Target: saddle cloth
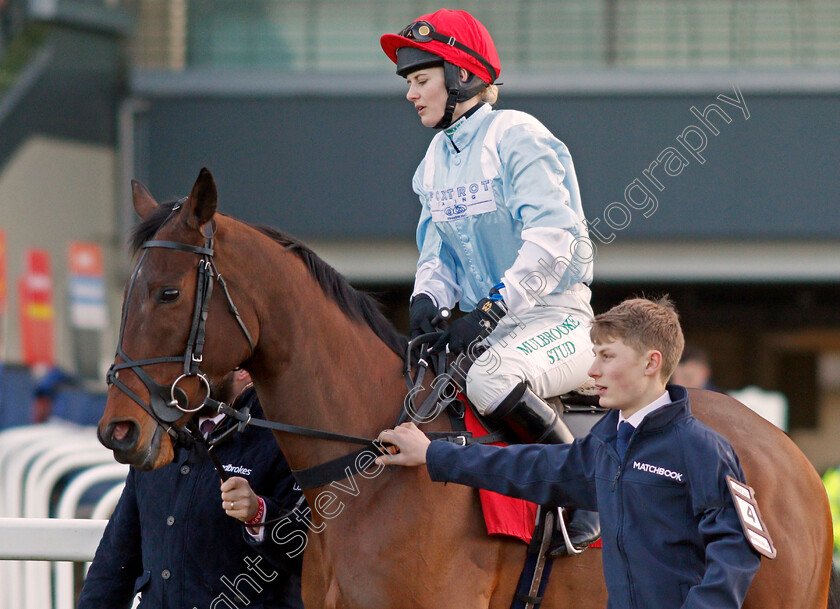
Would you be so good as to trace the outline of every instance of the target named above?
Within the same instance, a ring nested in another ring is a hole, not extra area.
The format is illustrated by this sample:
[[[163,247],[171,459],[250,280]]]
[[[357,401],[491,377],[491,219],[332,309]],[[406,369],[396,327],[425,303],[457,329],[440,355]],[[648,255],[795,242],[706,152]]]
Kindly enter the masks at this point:
[[[537,504],[520,499],[506,496],[479,488],[479,495],[488,535],[504,535],[520,539],[526,543],[530,543],[536,522]],[[473,437],[480,437],[489,433],[475,415],[470,407],[465,407],[464,421],[467,431],[472,432]],[[601,547],[601,540],[599,539],[589,547]],[[496,446],[505,446],[504,442],[490,444]],[[459,399],[464,400],[462,394]]]
[[[488,535],[506,535],[520,539],[526,543],[530,543],[536,520],[537,505],[517,498],[508,497],[491,491],[478,489]],[[474,414],[471,408],[467,407],[465,411],[464,422],[468,431],[476,438],[486,435],[487,431]],[[491,444],[497,446],[505,446],[503,442]]]

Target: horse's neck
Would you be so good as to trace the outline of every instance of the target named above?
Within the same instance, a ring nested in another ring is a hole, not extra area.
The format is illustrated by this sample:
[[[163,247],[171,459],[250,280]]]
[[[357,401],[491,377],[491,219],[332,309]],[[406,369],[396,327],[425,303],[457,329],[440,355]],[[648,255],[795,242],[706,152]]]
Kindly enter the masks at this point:
[[[327,296],[302,264],[289,264],[288,276],[277,278],[263,302],[258,353],[255,358],[252,373],[267,417],[272,420],[350,435],[375,438],[381,430],[391,426],[398,415],[406,390],[402,379],[400,358],[384,344],[364,322],[353,321]],[[281,445],[293,469],[302,469],[348,453],[354,445],[284,434]]]

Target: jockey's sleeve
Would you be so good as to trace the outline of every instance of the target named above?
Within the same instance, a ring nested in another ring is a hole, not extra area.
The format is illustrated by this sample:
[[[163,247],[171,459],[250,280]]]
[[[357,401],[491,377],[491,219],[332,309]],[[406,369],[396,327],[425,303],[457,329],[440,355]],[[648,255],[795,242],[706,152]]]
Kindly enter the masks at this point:
[[[539,296],[565,291],[580,282],[591,283],[594,252],[588,237],[574,165],[567,147],[539,122],[532,119],[523,124],[513,125],[505,130],[498,143],[498,152],[503,179],[506,205],[515,219],[522,224],[521,238],[523,243],[513,264],[504,274],[502,280],[507,288],[501,293],[509,309],[515,313],[523,313],[539,303]]]
[[[557,291],[565,291],[586,278],[587,260],[580,260],[580,254],[575,254],[576,245],[574,236],[568,231],[564,229],[545,227],[535,227],[522,230],[523,244],[514,263],[505,273],[502,280],[505,285],[500,291],[508,308],[515,314],[521,314],[542,303],[542,297]],[[584,250],[588,253],[588,249],[581,247],[577,250]]]
[[[419,266],[416,273],[414,290],[411,298],[419,294],[425,294],[431,297],[434,303],[439,307],[453,308],[456,302],[460,299],[461,289],[455,282],[454,272],[439,258],[429,260]]]

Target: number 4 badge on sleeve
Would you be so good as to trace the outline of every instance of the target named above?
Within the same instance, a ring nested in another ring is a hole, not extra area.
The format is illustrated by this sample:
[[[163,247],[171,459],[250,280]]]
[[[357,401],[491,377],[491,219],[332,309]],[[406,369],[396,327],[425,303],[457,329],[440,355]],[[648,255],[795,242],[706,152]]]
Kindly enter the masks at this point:
[[[763,521],[752,488],[730,476],[726,476],[726,480],[733,498],[746,538],[755,550],[761,554],[771,559],[776,558],[776,550],[766,526]]]

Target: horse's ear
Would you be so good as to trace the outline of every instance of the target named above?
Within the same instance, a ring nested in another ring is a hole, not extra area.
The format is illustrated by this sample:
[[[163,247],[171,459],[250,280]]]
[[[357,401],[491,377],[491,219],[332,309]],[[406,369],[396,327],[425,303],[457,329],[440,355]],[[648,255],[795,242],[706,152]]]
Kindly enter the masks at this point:
[[[131,180],[132,189],[133,203],[135,211],[140,218],[144,219],[157,210],[159,206],[145,186],[137,180]]]
[[[213,218],[217,208],[218,197],[216,185],[211,172],[205,168],[202,168],[187,201],[183,207],[182,214],[187,224],[194,228],[199,229]]]

